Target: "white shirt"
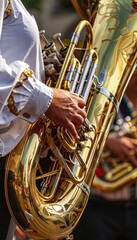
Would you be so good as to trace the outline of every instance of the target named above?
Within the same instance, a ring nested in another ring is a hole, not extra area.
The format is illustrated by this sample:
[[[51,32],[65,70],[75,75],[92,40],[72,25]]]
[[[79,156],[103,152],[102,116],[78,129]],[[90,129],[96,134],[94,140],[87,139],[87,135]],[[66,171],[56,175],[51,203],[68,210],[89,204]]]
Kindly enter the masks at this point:
[[[34,122],[46,111],[50,104],[52,97],[53,92],[52,89],[45,85],[42,81],[44,81],[44,68],[41,49],[39,39],[39,32],[36,23],[34,19],[27,11],[24,7],[20,0],[12,0],[12,8],[13,10],[10,16],[4,19],[4,14],[5,8],[7,4],[7,0],[1,0],[0,9],[0,156],[4,156],[10,152],[17,144],[23,136],[27,128],[28,124]],[[12,93],[13,89],[16,85],[22,72],[27,68],[31,69],[35,74],[27,79],[29,80],[24,81],[23,86],[16,88],[16,93],[13,94],[14,99],[14,103],[17,109],[20,113],[17,116],[13,113],[11,111],[8,104],[8,100]],[[30,117],[26,117],[29,112]]]

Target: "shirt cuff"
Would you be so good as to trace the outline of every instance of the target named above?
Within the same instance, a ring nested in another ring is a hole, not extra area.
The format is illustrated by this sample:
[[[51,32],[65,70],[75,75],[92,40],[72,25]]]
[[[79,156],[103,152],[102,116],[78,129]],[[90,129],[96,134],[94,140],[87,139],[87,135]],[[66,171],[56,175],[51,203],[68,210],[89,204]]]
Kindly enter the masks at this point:
[[[16,75],[14,83],[9,87],[6,88],[7,89],[7,94],[3,94],[4,98],[2,99],[3,105],[1,108],[0,120],[0,124],[2,128],[7,126],[16,118],[20,118],[31,123],[35,122],[41,115],[45,113],[49,106],[52,100],[53,94],[53,89],[45,85],[44,83],[37,79],[35,77],[32,70],[28,68],[28,65],[24,64],[19,64],[19,61],[18,64],[14,63],[12,67],[12,73],[13,71],[15,76]],[[1,91],[5,89],[5,88],[4,86],[1,90]]]
[[[27,121],[31,123],[35,122],[40,116],[46,112],[52,101],[53,95],[53,89],[47,86],[43,83],[36,79],[31,78],[30,80],[29,78],[29,85],[30,83],[33,87],[33,90],[31,91],[31,95],[27,103],[23,109],[21,110],[19,115],[18,116],[18,117]],[[26,84],[28,84],[27,81]],[[25,84],[24,87],[26,87]]]

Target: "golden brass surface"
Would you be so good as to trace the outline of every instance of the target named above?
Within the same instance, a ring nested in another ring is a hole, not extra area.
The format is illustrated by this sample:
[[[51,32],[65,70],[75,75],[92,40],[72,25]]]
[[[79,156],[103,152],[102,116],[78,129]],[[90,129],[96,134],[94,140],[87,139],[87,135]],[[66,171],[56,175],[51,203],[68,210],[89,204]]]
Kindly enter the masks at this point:
[[[95,1],[89,1],[97,4],[93,11],[93,15],[96,15],[93,26],[93,31],[90,23],[85,20],[81,21],[76,28],[72,37],[68,48],[62,45],[61,51],[57,52],[55,48],[52,44],[47,43],[43,53],[44,59],[47,84],[59,88],[63,88],[77,93],[87,101],[87,118],[80,129],[78,131],[79,139],[76,143],[73,138],[66,130],[43,117],[29,129],[25,136],[15,149],[11,153],[7,162],[5,181],[5,190],[7,202],[12,216],[15,221],[24,232],[32,239],[51,240],[68,239],[72,239],[71,233],[77,224],[83,212],[89,197],[89,191],[111,125],[115,117],[120,102],[130,78],[136,66],[137,44],[137,36],[136,32],[137,26],[137,15],[132,1],[123,0],[103,0],[98,3]],[[81,35],[81,31],[85,31],[86,35],[83,48],[80,54],[77,50],[77,46]],[[52,64],[48,64],[50,58]],[[79,58],[74,58],[76,54]]]
[[[126,185],[129,185],[133,183],[137,178],[137,168],[125,157],[125,161],[121,160],[120,157],[119,157],[106,148],[105,149],[101,156],[100,162],[95,175],[92,185],[99,189],[99,190],[108,192],[117,190],[118,189]],[[129,118],[124,120],[125,129],[121,129],[119,125],[117,131],[120,131],[120,136],[126,136],[130,138],[137,139],[137,112],[133,112],[132,115],[132,119],[130,116]],[[130,150],[130,154],[136,155],[136,151]]]

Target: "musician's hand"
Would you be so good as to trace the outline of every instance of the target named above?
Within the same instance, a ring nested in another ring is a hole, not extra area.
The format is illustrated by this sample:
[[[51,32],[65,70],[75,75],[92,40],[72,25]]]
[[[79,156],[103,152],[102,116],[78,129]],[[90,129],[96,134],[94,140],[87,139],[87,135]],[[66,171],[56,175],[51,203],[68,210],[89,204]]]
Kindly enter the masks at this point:
[[[82,98],[78,97],[75,93],[71,93],[71,92],[60,89],[54,89],[53,92],[53,99],[48,109],[45,114],[46,114],[46,116],[54,122],[63,126],[68,129],[68,131],[72,134],[75,139],[78,137],[77,130],[82,124],[86,116],[86,113],[84,109],[86,103],[85,102]]]
[[[17,226],[16,227],[15,232],[15,236],[18,238],[23,240],[26,236],[25,233],[23,233],[21,229]]]
[[[132,138],[124,137],[126,136],[120,137],[116,136],[116,135],[112,133],[110,134],[109,135],[106,144],[110,151],[118,156],[124,161],[131,161],[134,166],[137,166],[137,140]]]

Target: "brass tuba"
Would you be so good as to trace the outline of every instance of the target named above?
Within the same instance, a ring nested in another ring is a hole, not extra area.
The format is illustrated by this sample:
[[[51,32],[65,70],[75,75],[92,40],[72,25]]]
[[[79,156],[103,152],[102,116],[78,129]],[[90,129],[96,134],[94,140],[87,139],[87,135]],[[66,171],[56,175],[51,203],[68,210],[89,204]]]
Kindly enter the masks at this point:
[[[126,185],[131,185],[137,178],[137,167],[133,166],[133,165],[128,159],[124,159],[127,160],[123,162],[120,157],[115,154],[113,154],[106,146],[101,156],[99,164],[96,170],[96,172],[92,185],[102,191],[109,192],[114,191]],[[128,116],[124,119],[119,119],[118,124],[115,126],[113,131],[120,137],[125,136],[129,138],[137,139],[137,112],[135,111],[130,115],[132,116]],[[132,153],[136,155],[135,151]]]
[[[137,52],[137,34],[136,30],[137,26],[136,2],[125,0],[103,0],[98,2],[93,0],[92,5],[96,6],[95,15],[93,10],[94,19],[93,30],[90,23],[86,20],[82,20],[76,28],[73,34],[68,48],[63,45],[59,52],[56,50],[55,45],[47,42],[44,52],[45,69],[48,85],[66,89],[77,93],[87,101],[87,118],[81,128],[78,130],[79,138],[78,143],[74,140],[68,131],[50,121],[43,116],[34,125],[30,127],[23,139],[11,153],[7,161],[5,180],[5,193],[9,209],[14,220],[29,238],[47,240],[72,239],[72,232],[79,220],[87,203],[90,191],[90,187],[110,128],[116,114],[122,97],[130,78],[136,66]],[[83,46],[79,52],[79,39],[83,30],[86,30],[86,36]],[[48,58],[52,59],[51,64]]]

